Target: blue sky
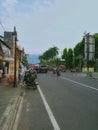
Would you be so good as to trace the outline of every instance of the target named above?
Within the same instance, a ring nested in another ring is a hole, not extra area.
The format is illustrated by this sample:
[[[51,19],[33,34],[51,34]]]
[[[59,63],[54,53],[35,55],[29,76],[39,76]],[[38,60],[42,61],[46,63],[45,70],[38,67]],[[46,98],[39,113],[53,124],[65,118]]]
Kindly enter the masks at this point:
[[[4,30],[3,30],[2,26],[0,25],[0,35],[4,35],[4,31],[13,31],[14,26],[16,26],[16,28],[18,35],[18,44],[20,44],[25,49],[26,53],[31,54],[39,54],[44,52],[51,47],[56,46],[60,49],[60,54],[64,48],[74,48],[77,43],[81,41],[85,31],[90,33],[91,34],[97,33],[98,31],[98,18],[97,14],[98,10],[98,0],[0,0],[0,23],[2,23]]]

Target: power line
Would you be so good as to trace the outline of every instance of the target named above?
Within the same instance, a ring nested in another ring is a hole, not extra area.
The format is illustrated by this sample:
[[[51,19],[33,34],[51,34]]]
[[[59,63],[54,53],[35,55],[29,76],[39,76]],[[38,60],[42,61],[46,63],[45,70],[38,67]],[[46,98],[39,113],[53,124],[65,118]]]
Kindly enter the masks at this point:
[[[2,23],[1,22],[0,20],[0,24],[3,30],[4,32],[5,30],[5,29]]]

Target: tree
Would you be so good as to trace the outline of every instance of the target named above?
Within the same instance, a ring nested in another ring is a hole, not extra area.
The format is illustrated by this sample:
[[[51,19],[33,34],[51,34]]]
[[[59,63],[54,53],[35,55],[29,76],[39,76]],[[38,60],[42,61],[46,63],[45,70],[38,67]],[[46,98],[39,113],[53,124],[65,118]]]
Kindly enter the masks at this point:
[[[43,60],[46,61],[46,62],[48,65],[50,61],[52,64],[55,64],[55,59],[58,54],[58,49],[59,51],[58,47],[52,47],[50,48],[44,52],[40,57],[39,55],[39,57],[41,64]]]
[[[28,67],[28,60],[26,55],[25,55],[23,56],[22,57],[22,62],[25,67]]]
[[[50,50],[51,58],[54,64],[55,64],[55,60],[57,55],[58,55],[58,49],[59,51],[58,47],[54,47],[50,48]]]
[[[70,47],[68,50],[67,57],[67,65],[69,69],[73,68],[73,51]]]
[[[67,48],[66,48],[63,50],[62,59],[66,59],[67,55]]]
[[[66,68],[70,68],[69,69],[73,68],[73,51],[70,47],[67,51],[67,48],[66,48],[63,50],[62,59],[66,60],[65,61]]]
[[[93,34],[93,35],[95,39],[95,59],[98,59],[98,33],[97,33]]]
[[[67,48],[66,48],[63,50],[62,59],[66,60],[65,61],[66,69],[68,66],[67,62],[68,58],[68,55]]]
[[[74,48],[74,53],[75,63],[75,67],[78,67],[80,63],[80,56],[84,58],[84,51],[85,39],[83,38],[79,43],[78,42]],[[82,63],[83,65],[83,60]]]

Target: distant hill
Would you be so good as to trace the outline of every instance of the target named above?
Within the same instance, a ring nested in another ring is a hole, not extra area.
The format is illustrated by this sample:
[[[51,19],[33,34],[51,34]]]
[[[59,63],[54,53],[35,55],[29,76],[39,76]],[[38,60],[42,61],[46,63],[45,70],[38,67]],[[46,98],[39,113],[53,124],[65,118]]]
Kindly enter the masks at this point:
[[[31,64],[36,64],[40,62],[41,61],[37,58],[41,55],[37,54],[39,55],[35,54],[31,54],[31,56],[29,53],[28,59],[28,63]]]

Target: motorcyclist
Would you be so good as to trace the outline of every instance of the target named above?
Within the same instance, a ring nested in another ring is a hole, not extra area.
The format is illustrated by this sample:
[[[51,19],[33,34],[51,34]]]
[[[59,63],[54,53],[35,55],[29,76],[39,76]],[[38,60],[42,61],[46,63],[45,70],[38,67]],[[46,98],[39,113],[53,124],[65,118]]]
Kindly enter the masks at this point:
[[[56,69],[58,68],[54,67],[53,68],[53,74],[57,73],[56,72]]]
[[[56,70],[57,75],[60,76],[61,74],[61,68],[58,66]]]

